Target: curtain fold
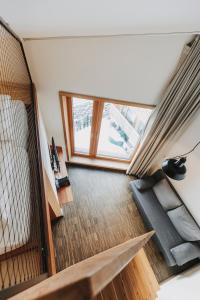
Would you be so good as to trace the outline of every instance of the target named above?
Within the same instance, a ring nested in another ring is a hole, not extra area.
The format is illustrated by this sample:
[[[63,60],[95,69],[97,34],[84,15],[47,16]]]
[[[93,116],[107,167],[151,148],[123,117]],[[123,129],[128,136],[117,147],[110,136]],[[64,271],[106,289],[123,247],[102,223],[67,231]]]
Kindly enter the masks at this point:
[[[184,131],[200,110],[200,37],[198,34],[193,42],[185,46],[184,48],[176,70],[160,102],[150,118],[143,134],[142,141],[126,173],[142,177],[149,175],[154,171],[155,167],[159,165],[172,144]]]

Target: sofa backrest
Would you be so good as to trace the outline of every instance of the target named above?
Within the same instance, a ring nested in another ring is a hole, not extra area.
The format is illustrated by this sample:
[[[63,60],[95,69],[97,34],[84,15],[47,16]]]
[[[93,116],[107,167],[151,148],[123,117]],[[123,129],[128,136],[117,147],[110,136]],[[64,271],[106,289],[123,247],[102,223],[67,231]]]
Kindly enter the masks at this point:
[[[166,178],[163,178],[163,179],[157,182],[152,188],[158,200],[165,211],[168,211],[176,208],[182,205],[182,202],[180,198],[176,192],[172,188],[170,184]]]

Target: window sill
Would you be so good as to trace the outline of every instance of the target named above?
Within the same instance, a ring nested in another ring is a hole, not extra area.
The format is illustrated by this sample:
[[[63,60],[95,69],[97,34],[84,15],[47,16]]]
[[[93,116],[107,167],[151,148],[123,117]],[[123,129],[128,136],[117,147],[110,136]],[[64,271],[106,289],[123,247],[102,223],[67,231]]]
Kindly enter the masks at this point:
[[[79,165],[92,167],[97,168],[112,170],[116,170],[121,171],[125,173],[128,168],[130,163],[128,162],[124,162],[112,161],[100,159],[83,157],[74,156],[70,158],[70,160],[66,163],[69,165]]]

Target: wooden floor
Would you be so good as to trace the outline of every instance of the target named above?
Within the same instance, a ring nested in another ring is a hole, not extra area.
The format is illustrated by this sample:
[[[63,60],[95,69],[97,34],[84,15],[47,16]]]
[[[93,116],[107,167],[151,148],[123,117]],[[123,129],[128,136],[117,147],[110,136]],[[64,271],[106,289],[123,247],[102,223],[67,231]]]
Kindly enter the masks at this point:
[[[59,271],[71,265],[94,255],[98,253],[121,243],[129,239],[147,232],[142,219],[133,201],[129,187],[129,182],[132,178],[121,173],[115,172],[76,167],[69,167],[69,177],[71,182],[74,201],[63,205],[64,217],[55,223],[53,227],[53,233],[56,252],[57,269]],[[161,255],[152,241],[146,246],[145,251],[152,267],[159,282],[171,277],[172,273],[166,265]]]

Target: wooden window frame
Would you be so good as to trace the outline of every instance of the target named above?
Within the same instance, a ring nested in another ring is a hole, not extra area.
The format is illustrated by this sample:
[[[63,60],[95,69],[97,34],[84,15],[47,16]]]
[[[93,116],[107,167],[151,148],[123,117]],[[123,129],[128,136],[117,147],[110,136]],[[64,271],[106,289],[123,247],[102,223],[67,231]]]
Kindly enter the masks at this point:
[[[137,149],[134,152],[130,159],[121,159],[113,157],[97,155],[97,149],[98,145],[101,126],[102,116],[103,115],[104,103],[109,103],[120,104],[126,106],[138,107],[143,108],[154,109],[156,105],[142,104],[140,103],[107,98],[105,98],[88,95],[79,94],[62,91],[60,91],[59,94],[61,109],[62,120],[63,126],[64,136],[67,153],[67,159],[70,161],[72,157],[76,156],[81,157],[93,159],[121,162],[125,162],[129,163],[134,155]],[[91,130],[91,136],[90,141],[89,154],[78,153],[75,151],[74,138],[73,118],[72,105],[72,99],[73,97],[82,99],[91,100],[93,101],[93,114]]]

